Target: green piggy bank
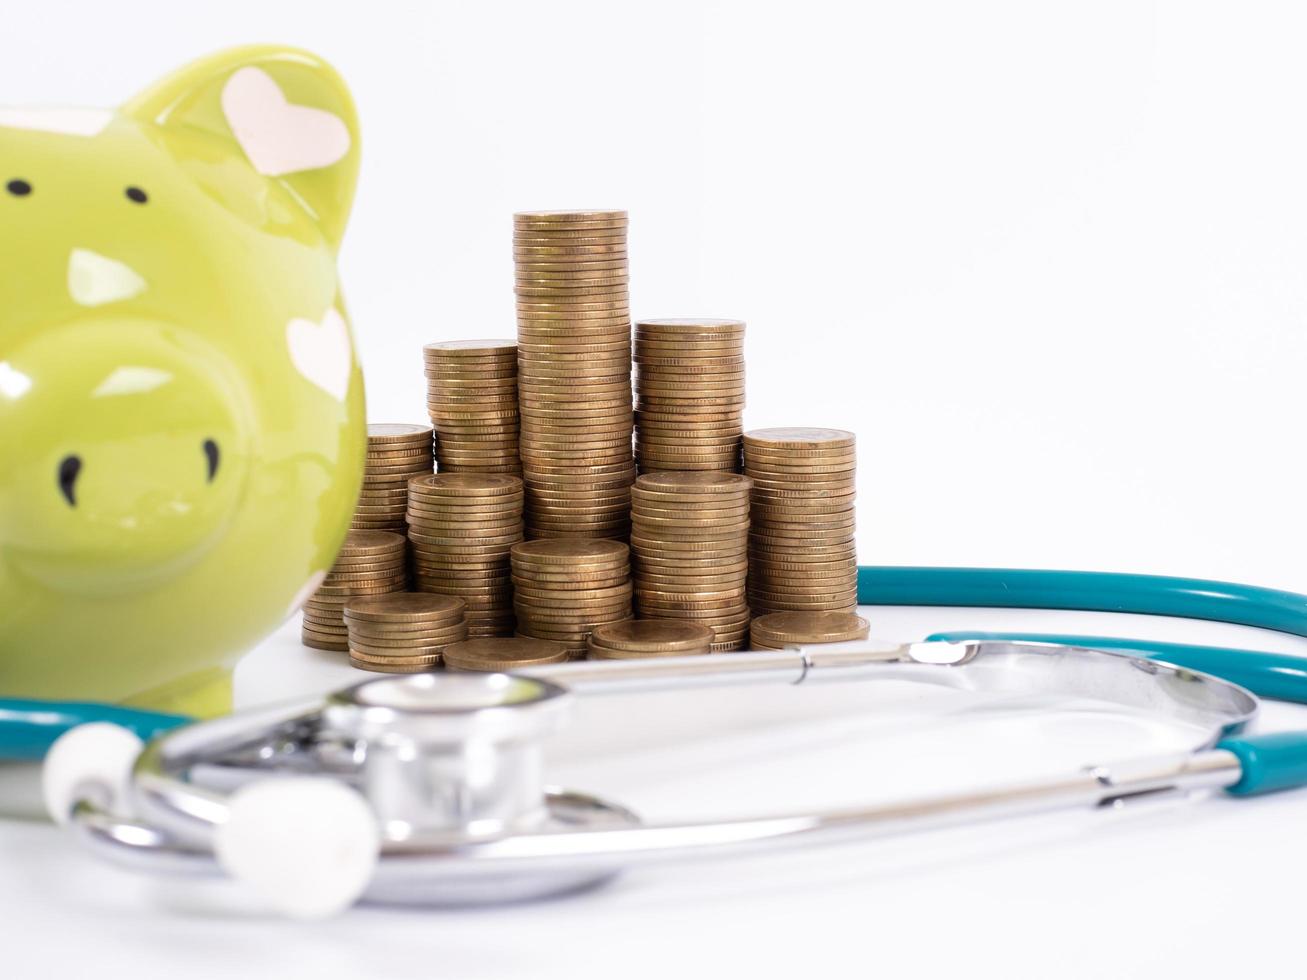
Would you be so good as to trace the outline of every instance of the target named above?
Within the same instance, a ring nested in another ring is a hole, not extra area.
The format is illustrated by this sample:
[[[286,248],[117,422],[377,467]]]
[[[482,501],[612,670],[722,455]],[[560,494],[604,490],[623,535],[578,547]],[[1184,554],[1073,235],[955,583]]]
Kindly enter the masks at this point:
[[[344,538],[362,478],[365,438],[363,387],[337,276],[336,255],[355,189],[359,159],[357,124],[350,94],[332,68],[303,51],[261,47],[233,50],[193,63],[116,110],[0,110],[0,377],[0,696],[107,700],[206,716],[230,709],[230,671],[236,659],[287,618],[317,586]]]

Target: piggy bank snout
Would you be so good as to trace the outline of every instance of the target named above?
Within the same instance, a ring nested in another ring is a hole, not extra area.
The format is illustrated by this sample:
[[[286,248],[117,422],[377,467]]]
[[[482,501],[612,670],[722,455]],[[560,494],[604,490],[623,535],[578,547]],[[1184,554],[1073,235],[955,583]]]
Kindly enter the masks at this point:
[[[250,435],[239,377],[224,356],[179,326],[146,322],[94,321],[50,332],[15,351],[8,362],[9,376],[26,378],[27,389],[18,398],[0,396],[0,430],[13,448],[15,463],[1,478],[0,548],[19,569],[53,589],[93,593],[129,591],[182,572],[221,539],[244,490]]]

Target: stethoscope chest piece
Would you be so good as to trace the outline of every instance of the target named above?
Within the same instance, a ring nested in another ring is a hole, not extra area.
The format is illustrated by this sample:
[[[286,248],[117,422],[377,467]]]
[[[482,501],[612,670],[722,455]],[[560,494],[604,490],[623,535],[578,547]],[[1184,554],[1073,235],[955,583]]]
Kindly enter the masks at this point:
[[[388,873],[376,877],[362,898],[379,903],[462,905],[532,899],[577,890],[610,878],[618,867],[567,867],[564,861],[515,868],[502,874],[483,871],[461,878],[451,876],[435,881],[424,864],[436,855],[487,853],[500,842],[510,845],[514,836],[639,826],[629,810],[584,794],[548,789],[542,775],[542,740],[564,724],[573,699],[565,689],[544,679],[508,675],[448,672],[376,679],[328,696],[322,714],[323,729],[347,748],[357,766],[357,785],[378,816]]]

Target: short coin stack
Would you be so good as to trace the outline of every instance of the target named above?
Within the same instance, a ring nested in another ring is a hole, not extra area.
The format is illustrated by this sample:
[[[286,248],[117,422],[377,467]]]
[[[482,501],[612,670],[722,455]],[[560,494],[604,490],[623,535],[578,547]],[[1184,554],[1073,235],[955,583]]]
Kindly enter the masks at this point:
[[[611,539],[560,538],[522,542],[512,547],[512,567],[518,635],[558,641],[566,646],[570,657],[577,659],[585,656],[590,633],[596,626],[628,619],[632,617],[629,549],[626,544]]]
[[[408,519],[415,590],[458,597],[465,602],[468,636],[475,637],[511,635],[513,626],[510,548],[523,539],[522,509],[523,499],[522,480],[508,474],[440,473],[413,479],[409,487]]]
[[[831,643],[867,639],[870,628],[866,620],[852,613],[830,612],[776,612],[754,619],[751,625],[751,647],[755,650],[781,649],[790,644],[808,644]]]
[[[414,475],[433,472],[432,427],[424,425],[383,423],[367,425],[368,441],[363,485],[352,523],[352,528],[404,531],[407,499],[407,480]]]
[[[750,478],[735,473],[695,471],[641,474],[632,490],[632,560],[637,610],[642,619],[688,620],[713,628],[712,653],[741,649],[747,642],[750,611],[746,595],[750,516]]]
[[[743,409],[745,404],[744,321],[708,318],[676,318],[638,321],[635,328],[636,397],[636,456],[640,472],[714,470],[739,472]]]
[[[854,540],[854,512],[856,455],[854,434],[843,430],[816,428],[774,428],[746,432],[743,439],[745,473],[754,480],[749,567],[749,603],[756,617],[777,611],[852,610],[856,607],[856,550]]]
[[[526,485],[527,537],[534,538],[577,536],[624,539],[629,529],[629,488],[635,474],[632,446],[631,358],[626,231],[627,217],[624,211],[521,212],[513,217],[518,337],[518,393],[521,416],[520,454]]]
[[[712,628],[688,621],[668,620],[632,620],[595,627],[587,643],[590,659],[631,659],[668,656],[708,654],[715,635]]]
[[[483,472],[520,474],[521,468],[518,456],[519,418],[517,395],[517,348],[513,340],[460,340],[426,344],[423,349],[427,387],[428,412],[437,433],[436,456],[440,472]]]
[[[446,647],[443,653],[445,667],[450,670],[493,672],[508,672],[515,669],[566,662],[569,658],[567,646],[553,641],[522,637],[472,639]]]
[[[370,599],[353,599],[345,606],[343,616],[348,629],[349,658],[352,665],[366,670],[393,673],[410,673],[430,670],[439,665],[442,651],[450,644],[465,640],[467,631],[462,600],[452,597],[415,593],[397,593]]]
[[[397,533],[373,530],[350,530],[335,562],[323,582],[303,606],[302,643],[320,649],[344,651],[348,649],[348,634],[341,612],[351,599],[400,592],[406,588],[405,539]]]

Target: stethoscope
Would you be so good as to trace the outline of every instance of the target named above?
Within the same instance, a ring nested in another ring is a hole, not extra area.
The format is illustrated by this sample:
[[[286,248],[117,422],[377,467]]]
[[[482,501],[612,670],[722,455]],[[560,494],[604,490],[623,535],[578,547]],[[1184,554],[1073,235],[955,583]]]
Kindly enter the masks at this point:
[[[260,888],[273,907],[301,918],[331,914],[357,901],[427,905],[495,903],[545,897],[593,885],[632,865],[725,856],[781,846],[805,846],[1069,807],[1100,806],[1140,796],[1217,789],[1244,796],[1307,784],[1307,732],[1242,736],[1262,696],[1307,703],[1307,660],[1287,655],[1215,647],[1094,637],[950,633],[900,645],[864,641],[725,655],[568,663],[504,674],[443,673],[376,677],[340,691],[202,722],[102,705],[0,701],[0,751],[30,759],[49,747],[43,774],[47,806],[95,851],[116,862],[150,870],[229,875]],[[732,820],[647,824],[616,803],[543,785],[540,743],[561,725],[575,696],[757,684],[804,684],[884,679],[905,680],[979,692],[1089,699],[1176,722],[1192,735],[1188,754],[1084,768],[1057,778],[863,807],[772,814]],[[1252,626],[1307,636],[1307,595],[1193,579],[1062,571],[865,567],[859,569],[860,604],[1068,609],[1178,616]]]

